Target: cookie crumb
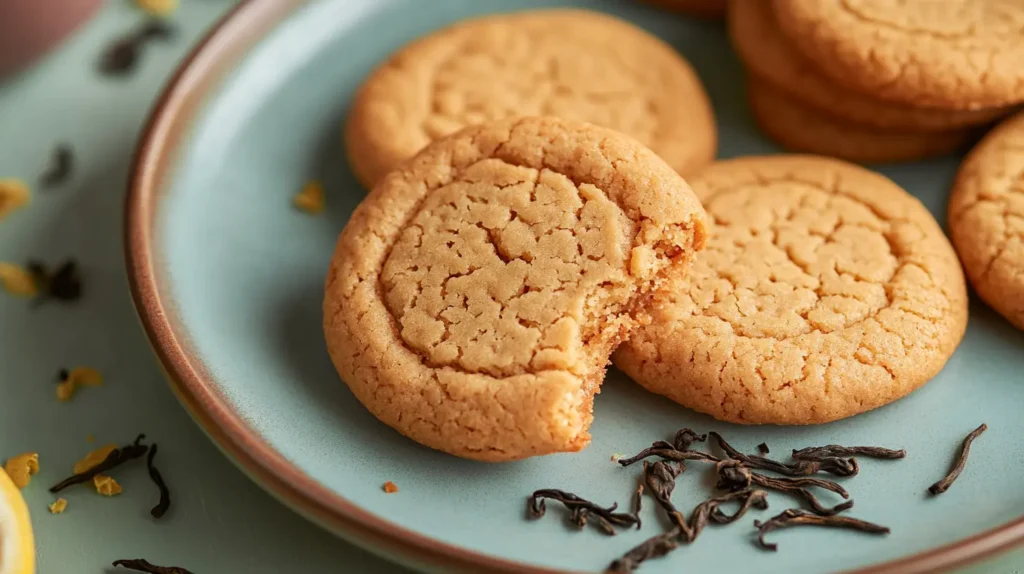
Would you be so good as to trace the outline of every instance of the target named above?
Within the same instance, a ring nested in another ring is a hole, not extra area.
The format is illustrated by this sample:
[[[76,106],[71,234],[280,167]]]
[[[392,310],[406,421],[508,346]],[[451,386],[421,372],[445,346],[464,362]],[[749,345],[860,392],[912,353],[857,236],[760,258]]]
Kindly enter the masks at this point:
[[[20,489],[27,487],[30,482],[30,477],[39,472],[39,457],[38,453],[28,452],[12,457],[7,460],[4,466],[4,470],[9,476],[14,484]]]
[[[137,6],[144,11],[154,16],[165,17],[170,15],[176,11],[178,7],[178,0],[136,0]]]
[[[39,289],[32,273],[25,268],[10,263],[0,262],[0,280],[5,290],[13,295],[25,297],[34,297],[38,295]],[[2,204],[0,204],[0,209],[2,209]]]
[[[93,479],[94,486],[99,494],[110,497],[122,493],[122,488],[113,477],[101,474],[95,476]]]
[[[31,194],[28,186],[22,181],[15,179],[0,179],[0,220],[2,220],[16,210],[25,206],[31,201]]]
[[[103,381],[102,375],[95,369],[88,367],[77,367],[68,372],[61,370],[62,381],[58,384],[56,392],[58,400],[62,402],[70,401],[79,386],[87,386],[94,387],[102,385]]]
[[[315,180],[310,182],[297,194],[293,198],[293,205],[300,210],[310,214],[318,214],[323,212],[325,208],[325,197],[322,184]]]
[[[388,481],[383,484],[383,488],[384,492],[389,494],[398,492],[398,487],[392,481]]]
[[[59,498],[50,504],[48,506],[50,513],[56,515],[63,513],[67,506],[67,500],[63,498]]]

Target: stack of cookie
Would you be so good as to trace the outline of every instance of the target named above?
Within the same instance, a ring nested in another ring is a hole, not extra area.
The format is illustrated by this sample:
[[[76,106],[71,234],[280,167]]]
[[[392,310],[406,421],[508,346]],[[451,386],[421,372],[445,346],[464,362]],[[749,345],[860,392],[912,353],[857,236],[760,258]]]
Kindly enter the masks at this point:
[[[1020,42],[1019,24],[999,12],[998,2],[903,3],[877,4],[862,8],[859,2],[827,2],[819,0],[731,0],[728,16],[729,28],[734,45],[748,72],[750,104],[757,123],[767,135],[789,149],[872,163],[918,159],[959,150],[975,139],[980,129],[1007,114],[1011,107],[1024,101],[1024,83],[1018,82],[1012,68],[1024,61],[1024,43]]]

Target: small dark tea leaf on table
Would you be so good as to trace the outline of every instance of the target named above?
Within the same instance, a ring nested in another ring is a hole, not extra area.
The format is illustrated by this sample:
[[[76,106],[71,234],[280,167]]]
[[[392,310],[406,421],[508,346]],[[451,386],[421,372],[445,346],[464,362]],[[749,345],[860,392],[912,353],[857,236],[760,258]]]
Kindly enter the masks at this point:
[[[729,458],[743,462],[749,468],[769,471],[788,476],[806,476],[820,472],[826,472],[838,476],[853,476],[859,472],[859,468],[855,460],[835,457],[811,460],[800,460],[787,464],[760,455],[748,455],[741,452],[728,443],[721,435],[715,432],[710,432],[709,435],[715,439],[718,445],[726,454]]]
[[[56,493],[71,486],[91,481],[96,475],[103,474],[131,460],[140,458],[147,453],[149,446],[140,443],[146,436],[140,434],[132,444],[115,449],[100,463],[82,473],[74,475],[58,483],[48,490],[52,493]]]
[[[65,182],[70,176],[73,170],[74,162],[73,152],[70,146],[66,144],[58,144],[54,149],[50,165],[40,179],[41,183],[44,188],[49,188],[58,186]]]
[[[637,514],[617,512],[618,504],[614,503],[609,507],[605,508],[572,493],[556,489],[542,489],[536,491],[529,497],[527,506],[529,516],[534,519],[542,517],[546,514],[546,506],[545,499],[551,500],[561,503],[569,512],[569,522],[579,528],[584,527],[591,518],[601,530],[610,536],[615,534],[614,527],[628,527],[639,524],[640,520]]]
[[[147,469],[150,477],[157,486],[159,490],[160,497],[158,505],[151,509],[151,514],[154,518],[159,519],[163,517],[171,505],[170,492],[162,476],[158,470],[154,465],[154,459],[157,453],[158,448],[158,444],[152,444],[149,449],[147,460]]]
[[[928,489],[931,495],[937,495],[946,492],[958,477],[963,470],[967,462],[972,444],[975,439],[987,430],[987,424],[983,424],[967,435],[963,441],[960,452],[953,466],[948,474],[942,479],[934,484]]]
[[[768,446],[764,441],[757,446],[758,452],[762,455],[766,455],[770,453],[770,450]]]
[[[123,559],[112,562],[114,567],[122,567],[131,570],[151,574],[194,574],[187,569],[179,567],[167,567],[154,565],[143,559]]]
[[[879,447],[863,446],[857,446],[847,447],[839,445],[828,445],[819,447],[810,447],[792,451],[792,457],[796,459],[809,460],[833,458],[846,458],[858,456],[880,459],[900,459],[906,457],[906,451],[902,449],[897,450]]]
[[[890,528],[862,520],[844,516],[822,516],[800,509],[789,509],[764,522],[755,520],[754,525],[758,530],[758,543],[761,548],[772,551],[777,551],[777,544],[766,542],[764,538],[765,534],[774,530],[798,526],[814,526],[849,529],[872,534],[889,534]]]

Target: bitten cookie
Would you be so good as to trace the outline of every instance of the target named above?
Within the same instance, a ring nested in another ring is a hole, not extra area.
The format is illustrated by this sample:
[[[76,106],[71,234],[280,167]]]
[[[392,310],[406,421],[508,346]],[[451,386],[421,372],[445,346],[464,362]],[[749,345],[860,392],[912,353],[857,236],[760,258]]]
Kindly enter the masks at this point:
[[[670,10],[701,18],[714,19],[720,19],[725,17],[728,5],[728,0],[642,0],[646,3]]]
[[[720,419],[738,423],[810,424],[827,422],[867,411],[903,397],[938,374],[963,337],[968,313],[965,282],[955,253],[931,214],[915,199],[883,175],[837,160],[811,156],[771,156],[742,158],[713,164],[691,181],[711,220],[707,249],[696,258],[686,279],[653,300],[652,323],[642,328],[614,354],[615,364],[645,388]]]
[[[1024,27],[1024,3],[1004,0],[924,0],[906,1],[884,0],[774,0],[775,12],[782,31],[820,71],[839,83],[873,96],[910,105],[954,109],[975,109],[1013,105],[1024,101],[1024,44],[1021,31]]]
[[[986,136],[968,156],[960,168],[949,204],[948,221],[952,239],[970,281],[981,298],[1018,328],[1024,330],[1024,175],[1024,114],[1020,114],[1006,121]]]
[[[748,96],[755,121],[766,135],[791,151],[825,155],[862,163],[886,163],[915,160],[942,155],[966,148],[974,136],[972,132],[964,130],[928,133],[882,131],[870,129],[834,118],[803,105],[766,82],[751,77],[748,81]]]
[[[337,369],[356,397],[379,419],[422,444],[466,458],[497,462],[562,451],[576,451],[588,444],[593,401],[613,349],[647,318],[646,303],[668,276],[680,275],[705,238],[702,208],[683,179],[653,153],[625,135],[588,124],[552,118],[528,118],[475,126],[435,142],[385,177],[355,211],[339,239],[326,283],[324,326],[328,349]]]
[[[795,100],[840,119],[867,127],[897,131],[945,131],[987,124],[1009,113],[1004,107],[976,110],[941,110],[897,104],[854,92],[832,81],[816,69],[805,56],[799,53],[781,33],[769,0],[732,0],[728,16],[730,34],[734,47],[750,73]]]
[[[712,109],[701,82],[687,62],[668,45],[639,28],[610,16],[583,10],[541,10],[469,19],[434,33],[403,48],[370,76],[358,93],[347,120],[345,136],[349,159],[357,176],[368,188],[396,165],[433,140],[468,126],[515,116],[545,115],[590,122],[630,135],[654,151],[681,174],[690,173],[712,161],[716,152],[717,136]]]

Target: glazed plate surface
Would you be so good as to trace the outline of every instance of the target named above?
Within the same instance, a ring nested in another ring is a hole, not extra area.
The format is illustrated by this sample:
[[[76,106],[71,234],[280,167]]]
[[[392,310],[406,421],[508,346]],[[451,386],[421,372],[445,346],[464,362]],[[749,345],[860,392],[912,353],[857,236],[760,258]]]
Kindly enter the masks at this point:
[[[935,566],[1008,544],[1022,535],[1024,444],[1020,439],[1024,384],[1024,335],[975,301],[965,341],[940,376],[919,391],[893,405],[837,423],[811,427],[743,427],[719,423],[644,391],[613,369],[596,401],[592,444],[582,452],[496,465],[460,460],[413,443],[377,421],[353,397],[331,367],[320,330],[323,280],[337,235],[364,194],[345,161],[340,128],[355,89],[374,66],[407,41],[453,21],[473,15],[528,7],[581,5],[618,15],[667,40],[694,64],[711,96],[718,119],[721,158],[781,152],[756,131],[747,110],[741,70],[720,23],[698,21],[629,2],[515,0],[330,0],[298,5],[241,57],[210,42],[193,63],[216,60],[223,68],[208,86],[193,85],[195,96],[173,121],[177,134],[167,138],[148,190],[137,174],[129,207],[129,246],[137,285],[151,281],[159,304],[135,291],[146,327],[167,323],[154,342],[180,394],[209,433],[258,479],[274,474],[259,453],[224,440],[226,419],[240,422],[232,432],[283,458],[293,470],[373,519],[395,546],[369,543],[397,558],[429,567],[428,560],[394,554],[415,533],[466,570],[484,570],[484,557],[553,570],[601,571],[609,561],[663,527],[649,503],[643,515],[646,528],[609,538],[592,529],[579,532],[566,526],[563,513],[552,505],[545,520],[525,519],[525,497],[536,488],[564,488],[603,503],[627,502],[641,470],[611,463],[612,453],[631,454],[683,426],[721,432],[745,452],[764,440],[781,457],[792,448],[832,443],[904,447],[909,455],[902,461],[863,461],[860,475],[843,481],[857,503],[849,514],[892,527],[885,538],[821,529],[796,529],[773,534],[780,552],[767,554],[753,545],[753,518],[765,519],[797,503],[778,494],[770,497],[771,508],[730,526],[709,528],[695,544],[644,566],[641,572],[784,572],[798,574],[861,569],[901,559],[1004,527],[957,550],[878,571]],[[959,156],[879,169],[922,200],[941,221]],[[337,508],[301,485],[289,494],[263,480],[301,511],[364,543],[358,516],[337,527]],[[944,496],[927,498],[926,487],[944,475],[963,436],[984,421],[990,428],[976,443],[967,470]],[[686,512],[711,493],[708,470],[695,463],[681,478],[674,500]],[[329,210],[313,218],[291,209],[290,196],[312,178],[324,181]],[[215,402],[199,399],[183,371],[192,371]],[[171,338],[184,349],[179,359],[168,359]],[[393,480],[401,492],[386,496],[380,485]],[[139,260],[152,267],[152,276],[139,278]],[[258,0],[234,17],[270,2]]]

